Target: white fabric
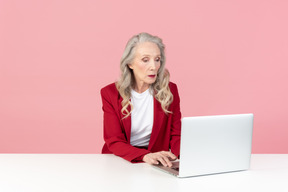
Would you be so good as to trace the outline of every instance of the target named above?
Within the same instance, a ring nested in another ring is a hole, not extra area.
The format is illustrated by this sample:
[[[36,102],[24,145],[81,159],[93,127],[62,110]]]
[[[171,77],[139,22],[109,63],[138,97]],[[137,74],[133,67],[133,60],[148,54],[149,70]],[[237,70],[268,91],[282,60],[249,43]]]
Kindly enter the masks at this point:
[[[147,146],[149,145],[150,137],[152,131],[154,115],[154,99],[152,94],[151,94],[149,89],[142,93],[138,93],[132,89],[131,94],[131,102],[133,106],[133,109],[131,113],[131,133],[130,144],[133,146]]]

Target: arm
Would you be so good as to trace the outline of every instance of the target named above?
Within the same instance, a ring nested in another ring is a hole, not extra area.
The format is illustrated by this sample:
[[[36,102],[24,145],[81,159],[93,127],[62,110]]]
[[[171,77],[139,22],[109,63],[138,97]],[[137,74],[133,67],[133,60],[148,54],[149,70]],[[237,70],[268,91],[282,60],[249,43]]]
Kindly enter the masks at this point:
[[[173,154],[175,154],[179,159],[180,151],[180,146],[181,128],[181,120],[180,103],[180,99],[177,86],[175,85],[177,84],[171,84],[171,91],[173,95],[173,104],[171,104],[171,109],[173,113],[172,116],[171,127],[170,144],[170,148]]]
[[[111,101],[115,101],[111,98],[111,94],[114,92],[104,89],[101,90],[101,95],[103,107],[102,107],[104,114],[104,119],[103,123],[104,129],[104,140],[107,145],[108,149],[114,154],[123,158],[131,162],[136,162],[141,161],[144,155],[148,153],[150,153],[151,152],[145,149],[141,149],[131,146],[126,137],[123,129],[121,129],[120,119],[117,115],[117,110],[116,112],[117,107],[113,106],[113,102]]]

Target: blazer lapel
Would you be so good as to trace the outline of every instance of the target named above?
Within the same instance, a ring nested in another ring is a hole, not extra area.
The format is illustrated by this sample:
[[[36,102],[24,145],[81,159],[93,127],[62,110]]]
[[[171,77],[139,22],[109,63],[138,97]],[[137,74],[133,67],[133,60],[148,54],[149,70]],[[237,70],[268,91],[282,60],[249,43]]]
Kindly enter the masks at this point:
[[[148,150],[151,150],[153,146],[156,141],[161,128],[163,121],[164,116],[165,118],[165,114],[163,110],[162,109],[160,102],[157,101],[154,96],[154,115],[153,126],[152,131],[148,148]]]
[[[122,107],[121,103],[123,99],[120,95],[120,99],[118,101],[119,110],[120,116],[120,120],[123,124],[123,125],[125,131],[125,135],[128,142],[129,143],[130,143],[131,131],[131,116],[130,114],[127,118],[123,119],[124,117],[124,116],[121,112]],[[131,109],[130,104],[127,109],[128,109],[129,112]]]

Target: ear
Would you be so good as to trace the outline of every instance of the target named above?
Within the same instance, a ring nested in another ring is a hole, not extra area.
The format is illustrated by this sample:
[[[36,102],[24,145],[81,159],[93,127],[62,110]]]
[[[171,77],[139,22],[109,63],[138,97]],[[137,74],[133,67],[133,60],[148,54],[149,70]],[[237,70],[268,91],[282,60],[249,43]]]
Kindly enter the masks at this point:
[[[128,67],[133,70],[133,68],[132,64],[128,64]]]

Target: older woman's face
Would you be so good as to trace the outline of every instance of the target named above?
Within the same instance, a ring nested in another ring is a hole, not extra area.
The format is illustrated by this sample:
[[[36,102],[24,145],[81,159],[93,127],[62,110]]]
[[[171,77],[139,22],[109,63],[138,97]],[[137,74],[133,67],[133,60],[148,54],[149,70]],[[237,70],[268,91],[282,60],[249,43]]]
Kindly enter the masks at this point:
[[[135,53],[133,61],[128,65],[130,69],[134,70],[133,71],[137,86],[146,87],[144,86],[149,87],[149,85],[155,82],[157,77],[157,73],[160,67],[161,52],[157,45],[157,44],[150,42],[145,42],[138,44],[135,48]]]

